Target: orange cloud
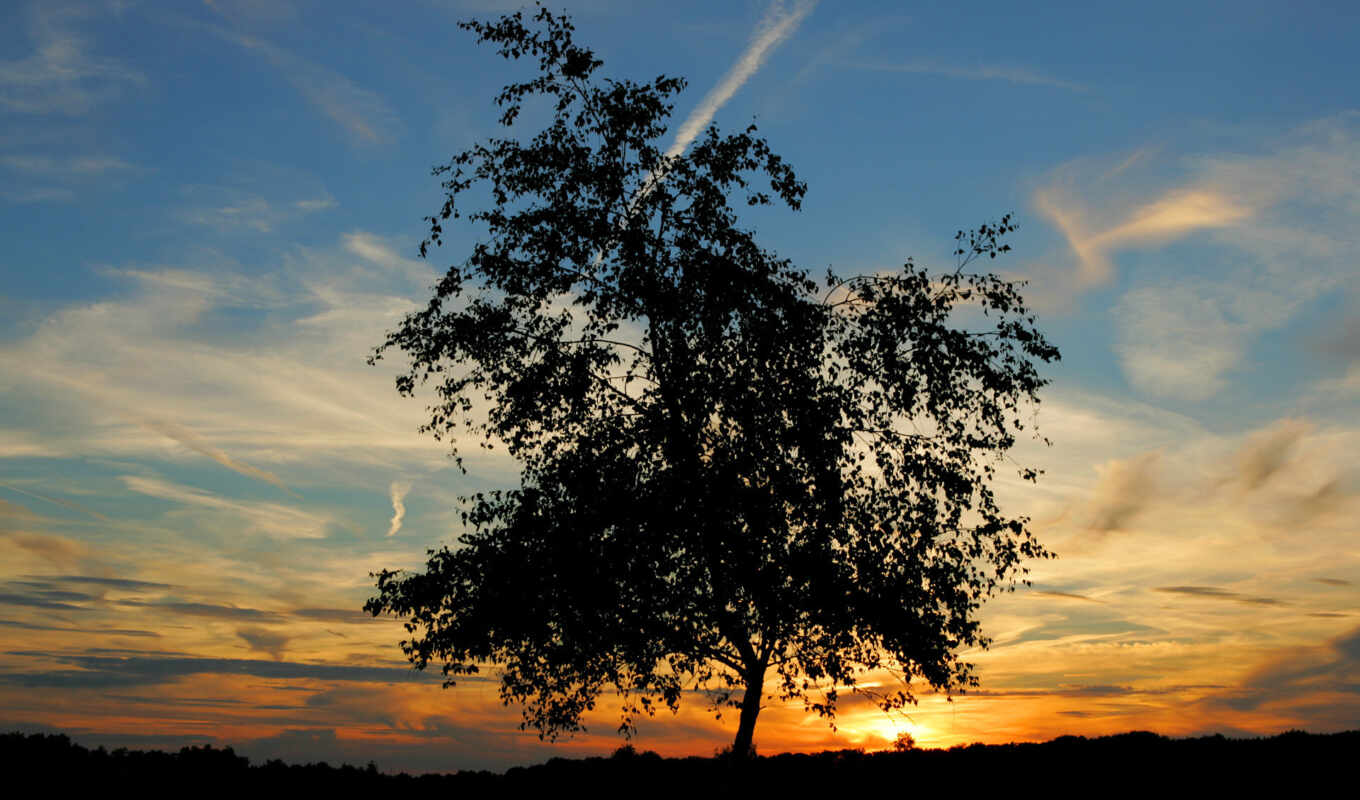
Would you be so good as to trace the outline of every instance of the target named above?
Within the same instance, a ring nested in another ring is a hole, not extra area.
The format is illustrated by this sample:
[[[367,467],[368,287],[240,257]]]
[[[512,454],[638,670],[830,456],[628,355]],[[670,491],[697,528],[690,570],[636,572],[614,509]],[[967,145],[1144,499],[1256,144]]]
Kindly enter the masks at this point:
[[[1215,189],[1205,187],[1171,190],[1155,200],[1129,209],[1112,211],[1106,219],[1090,220],[1083,202],[1066,196],[1054,186],[1036,191],[1033,200],[1038,210],[1062,232],[1077,260],[1077,278],[1083,287],[1094,287],[1108,282],[1115,275],[1111,255],[1116,251],[1133,247],[1159,245],[1204,229],[1221,228],[1241,222],[1252,215],[1252,210]]]

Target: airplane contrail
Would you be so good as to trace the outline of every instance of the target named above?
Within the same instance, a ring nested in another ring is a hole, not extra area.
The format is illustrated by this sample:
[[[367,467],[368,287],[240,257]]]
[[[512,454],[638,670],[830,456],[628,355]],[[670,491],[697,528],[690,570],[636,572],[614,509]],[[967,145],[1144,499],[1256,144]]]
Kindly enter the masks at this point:
[[[186,428],[169,422],[146,420],[141,420],[144,426],[210,458],[225,467],[241,474],[272,484],[297,499],[302,499],[284,484],[282,480],[272,473],[255,467],[235,459],[226,453],[210,445],[196,434]]]

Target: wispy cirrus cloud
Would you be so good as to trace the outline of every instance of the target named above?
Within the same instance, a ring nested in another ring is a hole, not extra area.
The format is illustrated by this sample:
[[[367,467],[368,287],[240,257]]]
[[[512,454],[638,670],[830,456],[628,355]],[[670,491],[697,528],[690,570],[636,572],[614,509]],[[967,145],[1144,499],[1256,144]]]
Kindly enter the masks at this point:
[[[295,498],[299,497],[274,474],[242,462],[206,442],[203,438],[183,426],[165,421],[143,420],[142,425],[171,439],[237,473],[263,481],[277,487]]]
[[[20,172],[47,177],[75,178],[92,177],[111,172],[119,172],[134,169],[133,165],[119,158],[106,156],[90,156],[59,158],[43,155],[7,155],[0,158],[0,167]]]
[[[1107,283],[1115,275],[1110,255],[1121,249],[1163,244],[1204,229],[1226,227],[1248,218],[1253,211],[1223,192],[1207,187],[1172,190],[1155,199],[1120,212],[1114,219],[1097,221],[1088,219],[1080,201],[1064,195],[1059,187],[1051,186],[1039,190],[1033,198],[1036,208],[1062,232],[1077,259],[1077,278],[1084,288]]]
[[[1246,595],[1241,593],[1210,586],[1184,585],[1186,586],[1173,586],[1157,587],[1155,591],[1166,594],[1221,600],[1250,605],[1278,606],[1284,604],[1276,598],[1254,595]]]
[[[912,61],[903,63],[853,63],[846,65],[852,68],[869,71],[911,73],[969,80],[994,80],[1020,85],[1044,86],[1076,92],[1090,91],[1085,85],[1050,76],[1040,71],[1022,66],[977,64],[967,65],[950,64],[934,61]]]
[[[1033,192],[1032,204],[1062,236],[1071,273],[1053,281],[1080,293],[1113,282],[1121,254],[1135,256],[1140,270],[1120,276],[1128,286],[1114,308],[1116,354],[1131,385],[1152,395],[1200,402],[1224,390],[1257,334],[1280,328],[1312,300],[1340,289],[1353,274],[1353,245],[1347,233],[1360,224],[1360,115],[1352,112],[1301,126],[1246,154],[1189,156],[1173,162],[1142,151],[1112,164],[1086,159],[1060,166]],[[1173,246],[1197,248],[1191,256],[1198,269],[1184,270],[1181,259],[1157,258],[1158,252]]]
[[[205,674],[250,676],[264,678],[392,683],[432,680],[431,676],[410,669],[382,667],[350,666],[242,659],[147,655],[117,656],[85,655],[54,656],[49,654],[17,652],[12,655],[51,659],[76,668],[56,671],[0,674],[0,683],[32,687],[100,688],[118,686],[154,685],[170,683],[188,676]],[[477,681],[478,675],[459,679]]]
[[[0,346],[0,374],[35,406],[25,437],[40,436],[41,447],[20,437],[10,456],[94,453],[176,458],[175,449],[200,453],[266,482],[289,483],[280,463],[380,463],[406,471],[419,463],[432,470],[445,466],[444,447],[418,434],[420,408],[396,401],[390,371],[366,366],[365,357],[413,303],[397,291],[425,291],[435,275],[427,266],[402,257],[382,238],[357,230],[328,248],[294,248],[268,273],[250,276],[240,265],[216,259],[179,267],[149,266],[102,270],[108,276],[130,280],[132,290],[122,298],[59,310],[27,337]],[[225,315],[252,320],[251,334],[224,335],[214,322]],[[69,414],[52,406],[51,397],[81,400]],[[39,420],[49,420],[52,428],[43,434]],[[147,427],[146,419],[174,425]]]
[[[367,145],[378,145],[392,142],[400,135],[402,124],[397,114],[377,92],[363,87],[336,71],[311,61],[261,39],[214,25],[206,28],[219,37],[258,55],[277,70],[311,105],[342,128],[355,142]]]
[[[67,500],[52,497],[7,483],[0,484],[7,489],[41,501],[87,514],[103,522],[110,522],[109,517]]]
[[[56,113],[73,116],[86,113],[98,105],[115,99],[127,85],[142,85],[147,80],[141,72],[113,59],[95,56],[89,37],[78,31],[78,22],[94,13],[90,8],[79,8],[52,3],[33,3],[27,11],[27,29],[33,52],[19,59],[0,61],[0,108],[12,112],[38,115]]]
[[[43,575],[28,577],[58,584],[66,584],[89,585],[105,589],[113,589],[129,591],[164,590],[174,588],[169,584],[122,578],[82,575]]]
[[[183,190],[189,204],[175,211],[174,216],[181,221],[214,229],[224,233],[239,231],[272,233],[285,224],[312,213],[333,208],[338,204],[329,193],[293,200],[272,200],[258,193],[233,187],[199,186],[187,186]]]
[[[249,530],[284,538],[322,538],[332,521],[329,516],[275,503],[269,503],[234,500],[204,490],[141,476],[125,475],[121,479],[129,490],[145,495],[210,510],[230,513],[249,522]]]

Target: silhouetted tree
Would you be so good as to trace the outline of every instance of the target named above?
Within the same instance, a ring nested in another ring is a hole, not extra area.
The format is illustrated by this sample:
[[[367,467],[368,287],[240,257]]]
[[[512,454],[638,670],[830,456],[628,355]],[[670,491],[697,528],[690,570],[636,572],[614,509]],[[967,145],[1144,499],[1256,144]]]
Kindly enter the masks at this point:
[[[540,9],[527,28],[522,14],[459,24],[508,59],[537,58],[537,76],[500,91],[501,123],[511,127],[525,102],[548,101],[552,122],[526,142],[497,138],[470,148],[435,170],[448,194],[419,250],[440,244],[448,220],[462,216],[485,229],[465,262],[449,267],[426,308],[409,314],[372,357],[397,347],[411,359],[396,385],[405,396],[432,379],[438,397],[425,430],[439,437],[471,430],[489,447],[501,443],[522,468],[520,488],[467,497],[460,546],[432,551],[423,574],[382,571],[366,610],[407,618],[404,651],[417,668],[442,661],[447,686],[487,665],[499,665],[502,700],[523,705],[524,724],[548,738],[575,730],[607,689],[622,697],[620,732],[630,734],[639,715],[677,706],[688,690],[714,691],[715,706],[741,710],[733,753],[747,754],[765,690],[833,719],[838,693],[869,671],[893,669],[903,685],[875,697],[886,710],[913,702],[913,678],[943,690],[975,685],[975,675],[955,652],[985,642],[974,615],[985,596],[1014,584],[1024,558],[1047,556],[1021,518],[1003,515],[989,486],[996,466],[1022,426],[1023,407],[1045,383],[1033,365],[1059,356],[1038,332],[1013,283],[965,270],[976,258],[1004,253],[1010,218],[958,235],[957,268],[933,278],[909,262],[898,272],[817,281],[758,246],[729,201],[799,208],[806,186],[751,128],[729,136],[710,126],[685,153],[666,153],[658,144],[684,80],[662,76],[649,83],[597,78],[602,61],[573,41],[571,22]],[[461,200],[478,184],[488,190],[488,205],[467,214]],[[965,315],[983,329],[960,328]]]

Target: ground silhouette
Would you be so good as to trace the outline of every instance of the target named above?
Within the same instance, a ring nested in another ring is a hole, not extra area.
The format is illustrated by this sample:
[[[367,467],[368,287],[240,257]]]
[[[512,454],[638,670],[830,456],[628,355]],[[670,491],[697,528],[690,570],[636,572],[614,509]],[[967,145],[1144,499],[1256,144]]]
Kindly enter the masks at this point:
[[[1066,735],[1047,742],[874,752],[851,750],[760,756],[744,763],[727,758],[666,758],[625,745],[609,757],[575,759],[555,758],[541,765],[513,768],[502,774],[480,771],[418,775],[382,773],[376,765],[288,764],[275,760],[255,765],[229,748],[185,747],[176,753],[83,747],[64,735],[11,733],[0,735],[0,768],[12,783],[36,778],[54,788],[136,786],[144,790],[179,789],[184,791],[246,789],[269,796],[325,790],[332,795],[373,797],[375,792],[493,792],[516,797],[530,792],[559,794],[566,786],[601,792],[627,788],[663,796],[781,792],[795,797],[812,790],[964,792],[966,797],[987,790],[1031,789],[1042,793],[1121,795],[1136,788],[1176,795],[1189,788],[1261,787],[1275,781],[1299,788],[1335,776],[1351,776],[1360,750],[1360,730],[1316,735],[1296,730],[1269,737],[1232,739],[1220,735],[1175,739],[1143,731],[1093,738]]]

